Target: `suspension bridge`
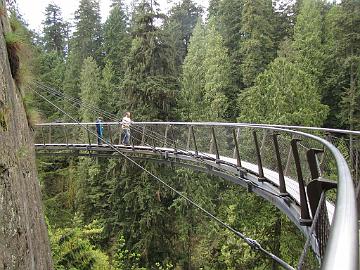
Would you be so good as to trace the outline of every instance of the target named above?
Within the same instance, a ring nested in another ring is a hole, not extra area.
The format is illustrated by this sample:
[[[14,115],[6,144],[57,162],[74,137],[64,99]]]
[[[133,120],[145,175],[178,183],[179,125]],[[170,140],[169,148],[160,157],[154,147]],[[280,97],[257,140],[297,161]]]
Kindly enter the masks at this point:
[[[284,269],[305,269],[307,253],[311,247],[322,269],[358,269],[359,243],[358,239],[357,196],[359,189],[354,187],[358,182],[359,152],[356,148],[360,132],[330,129],[233,123],[185,122],[135,122],[131,124],[131,145],[121,145],[122,126],[118,121],[101,123],[105,131],[100,138],[96,130],[96,123],[82,123],[68,115],[74,122],[66,123],[44,123],[35,126],[35,147],[37,155],[74,155],[78,156],[123,157],[134,163],[212,218],[241,238],[253,248],[279,263]],[[268,251],[262,248],[261,244],[242,233],[237,231],[170,186],[164,181],[138,164],[136,160],[145,160],[172,165],[181,166],[221,177],[243,187],[265,199],[282,211],[298,228],[306,237],[303,251],[296,266],[292,266]],[[343,155],[335,145],[344,145],[350,155],[349,165]],[[329,190],[335,190],[336,197],[327,194]],[[66,114],[62,109],[48,100],[53,105]]]

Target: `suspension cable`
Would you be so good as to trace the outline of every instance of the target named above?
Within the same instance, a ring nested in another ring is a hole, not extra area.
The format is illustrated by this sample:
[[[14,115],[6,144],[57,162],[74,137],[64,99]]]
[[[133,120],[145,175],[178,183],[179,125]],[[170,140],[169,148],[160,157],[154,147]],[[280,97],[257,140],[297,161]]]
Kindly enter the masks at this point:
[[[284,268],[290,270],[295,270],[294,268],[278,257],[272,253],[266,250],[255,240],[245,236],[246,235],[242,233],[233,228],[201,206],[179,191],[173,187],[141,165],[120,151],[112,144],[100,137],[94,132],[81,123],[68,113],[64,110],[42,95],[35,90],[33,90],[36,94],[49,103],[61,112],[77,123],[81,127],[94,135],[104,143],[126,159],[158,181],[178,195],[184,199],[189,203],[207,215],[211,219],[212,219],[225,228],[232,232],[237,236],[242,239],[251,247],[256,251],[260,251],[264,254],[270,258],[275,261]]]

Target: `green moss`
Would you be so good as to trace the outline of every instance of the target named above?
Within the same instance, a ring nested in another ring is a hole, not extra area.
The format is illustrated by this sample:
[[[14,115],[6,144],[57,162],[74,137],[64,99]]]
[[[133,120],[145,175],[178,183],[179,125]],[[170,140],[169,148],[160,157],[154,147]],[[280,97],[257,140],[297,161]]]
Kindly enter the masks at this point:
[[[4,107],[2,102],[0,100],[0,131],[7,131],[7,123],[6,121],[7,117],[6,112],[6,108]]]

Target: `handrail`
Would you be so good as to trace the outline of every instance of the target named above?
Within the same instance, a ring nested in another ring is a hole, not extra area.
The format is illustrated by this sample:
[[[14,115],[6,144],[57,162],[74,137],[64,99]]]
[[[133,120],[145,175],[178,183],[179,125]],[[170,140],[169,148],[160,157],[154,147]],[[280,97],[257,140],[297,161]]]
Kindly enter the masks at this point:
[[[332,223],[329,240],[326,250],[325,257],[322,263],[322,269],[330,270],[341,269],[353,270],[358,269],[358,253],[359,247],[356,198],[352,179],[350,171],[345,159],[337,148],[329,142],[317,136],[300,131],[298,130],[315,130],[328,131],[340,133],[360,135],[360,131],[349,131],[333,129],[327,129],[307,127],[272,125],[257,124],[235,123],[199,122],[133,122],[132,125],[167,125],[176,126],[176,125],[187,126],[231,127],[238,128],[238,127],[255,128],[276,131],[280,131],[309,138],[319,142],[327,148],[332,154],[336,161],[338,173],[338,188],[335,212]],[[67,126],[65,125],[79,126],[79,123],[43,123],[36,126]],[[105,125],[118,125],[121,121],[117,122],[101,122]],[[96,123],[80,123],[83,125],[95,125]]]
[[[319,131],[337,133],[343,134],[360,135],[360,131],[349,130],[329,128],[314,127],[304,126],[280,125],[268,124],[243,123],[235,123],[213,122],[156,122],[142,121],[140,122],[133,122],[134,125],[150,125],[161,124],[168,125],[166,124],[173,125],[190,125],[190,124],[195,126],[199,125],[204,126],[202,125],[215,126],[225,126],[248,127],[269,127],[285,129],[306,130]],[[59,122],[53,122],[51,123],[40,123],[35,126],[52,126],[73,125],[78,125],[77,123],[63,122],[65,123]],[[113,125],[121,123],[121,120],[115,122],[112,121],[108,122],[102,122],[102,124]],[[84,124],[92,125],[97,124],[94,122],[81,123]]]

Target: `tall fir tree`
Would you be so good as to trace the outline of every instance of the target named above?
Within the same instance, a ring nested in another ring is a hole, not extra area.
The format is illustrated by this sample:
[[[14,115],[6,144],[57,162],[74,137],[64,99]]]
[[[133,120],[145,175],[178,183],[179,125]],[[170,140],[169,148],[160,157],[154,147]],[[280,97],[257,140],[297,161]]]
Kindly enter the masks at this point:
[[[165,24],[165,28],[169,33],[170,41],[173,42],[176,53],[176,66],[179,71],[188,51],[189,43],[193,30],[198,20],[202,13],[202,8],[197,6],[192,0],[183,0],[177,4],[169,11],[169,15],[167,19]]]
[[[326,118],[328,111],[328,106],[321,104],[321,97],[316,88],[317,85],[313,79],[313,77],[288,60],[280,57],[271,63],[266,71],[259,75],[254,86],[248,89],[241,94],[239,98],[239,102],[240,112],[239,121],[256,123],[294,125],[313,126],[321,126]]]
[[[104,41],[103,45],[105,56],[105,63],[110,64],[113,68],[114,73],[113,80],[116,85],[120,86],[124,76],[126,68],[125,65],[125,60],[130,50],[131,44],[131,37],[127,26],[128,20],[123,2],[123,0],[113,0],[111,5],[112,9],[111,8],[110,14],[105,23],[103,31],[104,33]]]
[[[231,64],[229,56],[222,37],[216,29],[215,24],[215,20],[211,19],[206,28],[203,28],[200,19],[194,31],[194,35],[192,36],[188,55],[185,60],[183,68],[182,87],[182,93],[181,95],[183,116],[193,121],[214,121],[223,119],[227,116],[228,104],[230,104],[230,100],[234,98],[232,84],[230,74]]]
[[[60,7],[54,4],[49,4],[45,10],[45,19],[43,22],[43,31],[44,35],[43,39],[45,50],[46,52],[56,51],[60,55],[64,55],[65,51],[66,44],[67,30],[68,26],[63,20]]]
[[[205,68],[203,64],[205,59],[205,30],[200,18],[193,32],[190,42],[189,51],[184,61],[181,85],[180,105],[181,117],[184,120],[202,120],[204,110],[200,104],[203,100],[205,93],[204,84],[205,86]]]
[[[324,49],[322,39],[323,41],[323,18],[322,13],[323,5],[323,1],[319,0],[303,0],[301,3],[300,12],[296,19],[294,34],[294,41],[292,45],[295,54],[294,59],[295,63],[304,71],[311,75],[316,82],[320,83],[322,80],[324,65]],[[319,93],[323,92],[319,88]]]
[[[79,98],[80,76],[81,69],[83,62],[87,57],[91,57],[101,66],[102,62],[101,41],[102,43],[101,28],[101,23],[99,6],[99,2],[96,0],[81,0],[80,3],[79,8],[75,13],[75,31],[69,43],[69,54],[66,63],[66,69],[64,81],[64,94],[70,97]],[[78,108],[73,106],[66,101],[64,103],[64,108],[74,117],[79,118],[79,113]],[[66,116],[64,118],[68,120]]]
[[[130,53],[127,62],[127,67],[121,95],[122,101],[122,107],[126,110],[132,111],[137,119],[167,120],[174,119],[175,98],[178,92],[178,81],[176,77],[175,62],[175,53],[173,48],[165,42],[167,39],[164,35],[165,33],[156,26],[155,21],[163,16],[154,10],[156,2],[142,1],[137,7],[134,16],[134,22],[132,28],[134,37]]]
[[[232,81],[233,85],[235,86],[234,93],[237,96],[244,87],[242,77],[241,65],[243,58],[241,51],[241,45],[240,41],[242,37],[242,13],[244,2],[243,0],[212,0],[209,4],[209,19],[211,18],[216,21],[216,27],[218,31],[222,36],[224,40],[224,43],[228,50],[229,55],[231,60],[231,67],[230,74]],[[232,106],[233,115],[229,118],[233,118],[237,116],[237,106]]]
[[[242,12],[242,26],[241,30],[243,35],[241,43],[241,50],[242,58],[241,69],[244,85],[247,87],[252,86],[258,74],[265,70],[267,66],[275,57],[274,34],[274,21],[272,4],[272,0],[244,0],[244,6]]]
[[[76,54],[76,56],[79,60],[80,64],[86,58],[90,56],[94,58],[99,66],[102,64],[102,39],[101,22],[99,2],[98,0],[81,0],[78,10],[75,13],[75,31],[72,38],[70,45],[70,51]]]

